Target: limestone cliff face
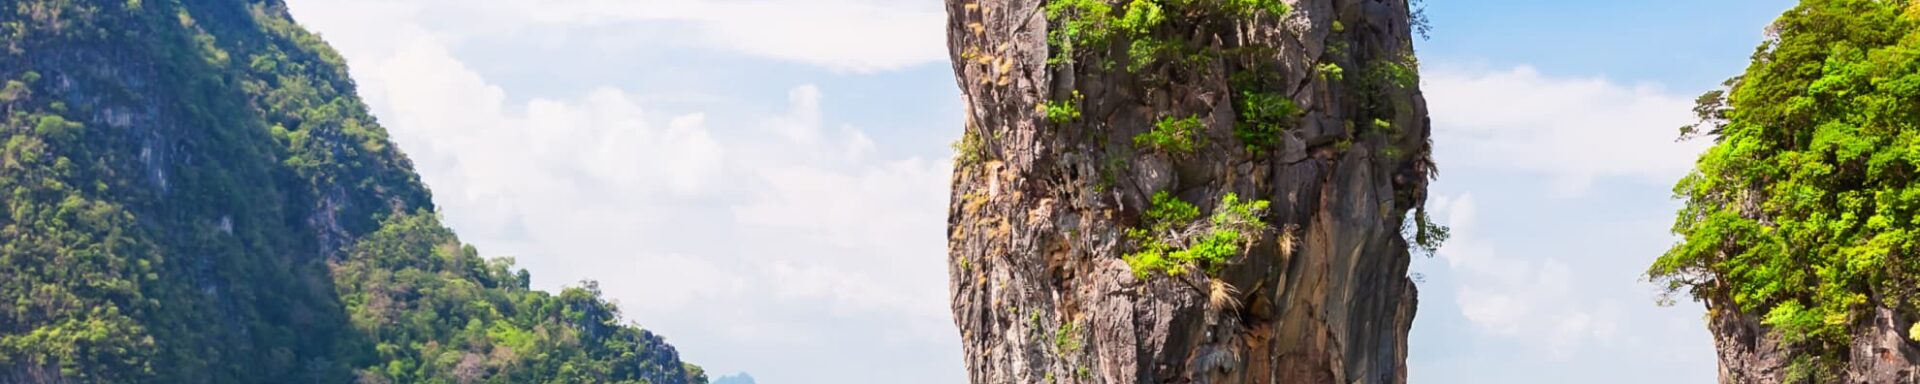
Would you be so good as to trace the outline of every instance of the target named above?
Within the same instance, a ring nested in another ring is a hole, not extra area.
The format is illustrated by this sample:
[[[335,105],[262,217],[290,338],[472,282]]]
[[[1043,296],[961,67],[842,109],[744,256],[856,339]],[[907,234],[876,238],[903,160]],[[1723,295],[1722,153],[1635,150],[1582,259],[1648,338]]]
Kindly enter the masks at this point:
[[[1792,349],[1771,327],[1762,324],[1760,317],[1741,313],[1729,308],[1716,308],[1710,303],[1710,329],[1714,335],[1720,364],[1719,375],[1721,384],[1776,384],[1797,382],[1793,366],[1795,357],[1805,352]],[[1836,367],[1839,377],[1830,377],[1834,382],[1906,384],[1920,383],[1920,346],[1907,335],[1913,321],[1884,306],[1872,310],[1854,325],[1844,365]]]
[[[1411,17],[1406,0],[1287,0],[1290,11],[1167,27],[1163,35],[1210,52],[1255,52],[1249,55],[1124,68],[1125,43],[1091,47],[1093,59],[1048,63],[1061,47],[1049,45],[1049,30],[1061,26],[1046,13],[1047,0],[948,0],[950,49],[966,109],[966,133],[953,181],[949,224],[952,309],[966,349],[966,366],[973,383],[1404,383],[1407,334],[1416,309],[1416,289],[1407,272],[1411,253],[1402,229],[1411,224],[1433,174],[1426,107],[1415,82],[1382,81],[1384,69],[1411,66]],[[1125,232],[1139,226],[1155,192],[1167,192],[1210,213],[1226,194],[1272,201],[1262,219],[1271,229],[1242,247],[1238,256],[1208,272],[1135,274],[1123,257],[1139,247]],[[1250,91],[1282,94],[1299,108],[1277,140],[1262,148],[1236,135],[1236,124],[1245,119],[1235,108]],[[1132,140],[1164,117],[1192,115],[1200,119],[1198,147],[1189,153],[1152,150]],[[1073,100],[1083,97],[1073,121],[1050,121],[1044,109],[1049,101]],[[1273,78],[1249,90],[1238,78]],[[1121,58],[1121,65],[1098,65],[1102,54]]]

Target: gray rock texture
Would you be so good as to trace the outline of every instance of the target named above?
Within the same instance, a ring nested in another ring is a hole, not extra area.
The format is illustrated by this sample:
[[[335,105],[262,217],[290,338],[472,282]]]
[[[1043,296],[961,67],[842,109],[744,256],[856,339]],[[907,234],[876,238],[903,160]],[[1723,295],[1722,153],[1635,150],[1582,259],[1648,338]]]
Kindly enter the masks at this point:
[[[1778,333],[1762,323],[1760,317],[1722,308],[1714,308],[1709,302],[1709,329],[1713,332],[1720,363],[1719,374],[1721,383],[1768,384],[1794,383],[1796,379],[1805,375],[1796,374],[1791,367],[1794,359],[1805,351],[1794,350],[1785,344]],[[1911,318],[1902,316],[1889,308],[1875,308],[1853,327],[1852,342],[1838,377],[1812,378],[1812,381],[1869,384],[1920,384],[1920,349],[1909,335],[1913,322]]]
[[[1403,234],[1433,175],[1425,103],[1416,85],[1391,86],[1368,80],[1376,63],[1412,57],[1410,15],[1406,0],[1290,0],[1291,13],[1235,19],[1180,32],[1190,43],[1224,49],[1257,45],[1271,48],[1251,63],[1221,59],[1195,67],[1159,65],[1135,71],[1100,67],[1087,61],[1050,65],[1045,0],[948,0],[950,49],[965,104],[967,136],[954,174],[949,224],[951,301],[972,383],[1404,383],[1407,334],[1416,308],[1416,287],[1408,277],[1409,245]],[[1152,194],[1167,191],[1210,212],[1226,193],[1273,202],[1264,219],[1271,229],[1218,272],[1138,278],[1122,257],[1136,249],[1124,233],[1138,226]],[[1234,75],[1250,71],[1280,79],[1274,90],[1292,99],[1304,111],[1271,150],[1252,150],[1235,138]],[[1131,140],[1166,115],[1201,117],[1204,141],[1194,153],[1170,154],[1139,147]],[[1049,123],[1041,109],[1046,101],[1068,99],[1075,90],[1084,96],[1081,118],[1071,123]],[[1344,77],[1323,74],[1326,63],[1346,68]]]

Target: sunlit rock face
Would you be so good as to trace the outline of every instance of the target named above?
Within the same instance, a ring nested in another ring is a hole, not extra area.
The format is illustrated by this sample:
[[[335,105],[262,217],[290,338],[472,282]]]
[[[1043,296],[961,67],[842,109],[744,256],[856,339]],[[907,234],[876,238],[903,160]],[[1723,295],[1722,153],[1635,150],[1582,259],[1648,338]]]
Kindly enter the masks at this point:
[[[1284,13],[1222,9],[1228,3],[1159,1],[1165,20],[1139,32],[1117,31],[1103,44],[1061,42],[1072,15],[1048,10],[1050,0],[948,0],[950,50],[965,103],[967,136],[958,143],[949,222],[951,302],[973,383],[1405,383],[1407,334],[1416,308],[1416,285],[1408,278],[1409,236],[1435,168],[1430,160],[1429,125],[1412,58],[1413,17],[1405,0],[1287,0]],[[1139,273],[1127,261],[1143,244],[1127,231],[1145,227],[1154,194],[1162,192],[1196,206],[1206,222],[1228,195],[1271,203],[1259,216],[1265,230],[1246,233],[1231,258]],[[1187,118],[1197,122],[1186,148],[1171,148],[1139,137]],[[1175,43],[1178,54],[1139,58],[1139,39]],[[1125,18],[1138,1],[1112,4],[1114,20]],[[1273,121],[1281,130],[1249,129]],[[1277,105],[1278,115],[1253,110]]]

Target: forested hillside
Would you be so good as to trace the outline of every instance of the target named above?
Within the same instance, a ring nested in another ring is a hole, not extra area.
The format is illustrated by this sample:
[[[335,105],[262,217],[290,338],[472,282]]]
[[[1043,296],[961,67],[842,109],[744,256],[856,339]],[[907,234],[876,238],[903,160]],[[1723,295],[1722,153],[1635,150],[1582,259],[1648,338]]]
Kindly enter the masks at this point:
[[[1768,27],[1768,40],[1757,50],[1746,73],[1727,82],[1728,88],[1703,95],[1696,110],[1703,122],[1683,128],[1683,137],[1707,136],[1716,142],[1675,190],[1686,203],[1673,229],[1685,238],[1652,267],[1651,278],[1706,302],[1720,349],[1723,382],[1758,383],[1799,382],[1910,382],[1920,377],[1920,328],[1913,325],[1920,312],[1920,2],[1905,0],[1806,0]]]
[[[292,21],[280,0],[9,0],[0,3],[0,117],[0,377],[0,383],[544,383],[704,383],[706,376],[658,336],[623,321],[592,283],[555,294],[528,289],[528,275],[506,259],[485,259],[439,223],[429,193],[354,91],[341,56]]]

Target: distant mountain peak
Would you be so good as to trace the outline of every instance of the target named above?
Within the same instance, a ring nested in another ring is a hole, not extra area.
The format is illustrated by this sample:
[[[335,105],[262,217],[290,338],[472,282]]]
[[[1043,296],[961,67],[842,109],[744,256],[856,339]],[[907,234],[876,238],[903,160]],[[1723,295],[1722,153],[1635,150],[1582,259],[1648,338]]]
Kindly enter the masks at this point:
[[[711,382],[713,384],[756,384],[755,379],[749,374],[745,372],[742,372],[720,377]]]

